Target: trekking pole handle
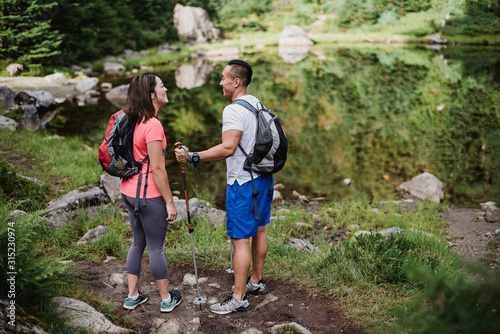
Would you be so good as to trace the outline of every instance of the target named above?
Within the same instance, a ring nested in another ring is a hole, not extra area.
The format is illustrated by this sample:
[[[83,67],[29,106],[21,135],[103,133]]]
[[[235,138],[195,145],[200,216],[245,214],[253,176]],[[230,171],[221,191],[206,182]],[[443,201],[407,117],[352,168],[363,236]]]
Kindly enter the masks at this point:
[[[181,148],[185,150],[185,153],[187,162],[188,162],[193,165],[195,172],[196,176],[199,176],[199,172],[197,167],[197,163],[194,162],[192,158],[189,154],[188,152],[192,152],[191,151],[188,147],[184,146],[181,142],[177,142],[173,145],[177,146],[177,148]]]

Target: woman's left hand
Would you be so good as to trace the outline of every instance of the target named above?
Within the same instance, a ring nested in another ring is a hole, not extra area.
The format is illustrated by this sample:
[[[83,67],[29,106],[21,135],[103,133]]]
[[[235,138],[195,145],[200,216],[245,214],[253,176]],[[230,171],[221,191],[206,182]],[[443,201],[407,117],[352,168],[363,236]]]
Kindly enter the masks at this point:
[[[177,217],[177,210],[175,206],[174,202],[170,202],[172,203],[167,203],[166,206],[167,213],[168,215],[166,220],[169,221],[174,221]]]

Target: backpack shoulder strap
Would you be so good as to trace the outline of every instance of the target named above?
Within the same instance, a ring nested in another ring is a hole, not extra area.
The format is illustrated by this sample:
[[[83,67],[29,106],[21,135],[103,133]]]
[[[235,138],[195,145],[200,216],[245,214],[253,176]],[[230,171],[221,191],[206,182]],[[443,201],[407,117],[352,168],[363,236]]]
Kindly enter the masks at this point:
[[[230,104],[237,104],[256,114],[258,111],[255,107],[245,100],[241,99],[237,99]]]

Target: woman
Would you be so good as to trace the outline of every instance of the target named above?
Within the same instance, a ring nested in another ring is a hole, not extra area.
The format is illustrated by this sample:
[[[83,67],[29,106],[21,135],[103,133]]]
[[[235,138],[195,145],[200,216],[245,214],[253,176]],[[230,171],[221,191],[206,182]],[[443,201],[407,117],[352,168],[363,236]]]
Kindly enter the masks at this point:
[[[134,309],[148,300],[148,296],[138,290],[138,284],[141,268],[141,261],[144,250],[147,244],[149,255],[151,272],[161,296],[160,312],[171,312],[183,300],[178,290],[169,291],[168,270],[163,248],[168,222],[177,219],[177,211],[170,188],[163,153],[167,144],[162,124],[157,117],[160,107],[168,102],[167,91],[158,75],[151,73],[146,73],[135,77],[132,81],[128,91],[126,113],[133,117],[137,117],[133,140],[133,149],[135,160],[142,161],[148,154],[150,163],[145,162],[142,167],[142,178],[140,196],[139,214],[134,224],[134,210],[139,174],[122,180],[121,187],[122,196],[128,209],[130,222],[133,230],[134,240],[129,250],[127,258],[127,275],[129,292],[123,306],[127,309]],[[145,207],[143,204],[144,184],[148,182]],[[151,173],[146,180],[147,173]]]

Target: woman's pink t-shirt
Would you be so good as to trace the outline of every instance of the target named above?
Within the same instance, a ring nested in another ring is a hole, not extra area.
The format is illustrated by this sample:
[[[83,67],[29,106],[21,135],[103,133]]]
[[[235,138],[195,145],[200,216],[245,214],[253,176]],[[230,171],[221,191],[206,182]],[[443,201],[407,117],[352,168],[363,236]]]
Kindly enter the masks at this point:
[[[136,125],[133,138],[134,146],[133,151],[136,161],[141,161],[148,155],[147,144],[156,141],[162,141],[162,148],[166,150],[166,139],[163,127],[160,121],[156,118],[152,118],[145,122],[147,123],[142,122]],[[136,196],[139,173],[133,176],[122,180],[121,185],[121,193],[129,197],[135,198]],[[154,181],[151,164],[149,164],[147,193],[145,198],[153,198],[161,196],[161,194]],[[142,176],[140,198],[143,198],[143,194],[146,177],[147,162],[145,162],[142,167]],[[165,157],[163,157],[163,163],[165,163]]]

